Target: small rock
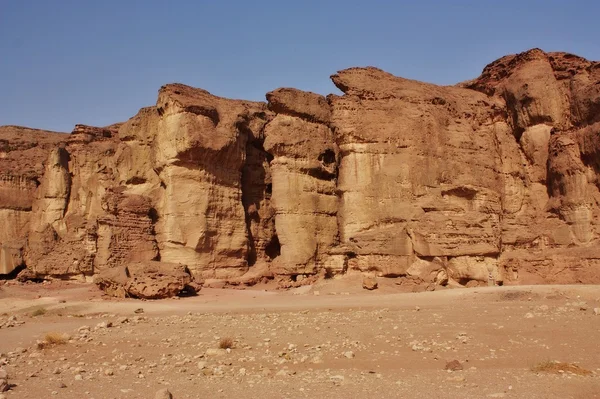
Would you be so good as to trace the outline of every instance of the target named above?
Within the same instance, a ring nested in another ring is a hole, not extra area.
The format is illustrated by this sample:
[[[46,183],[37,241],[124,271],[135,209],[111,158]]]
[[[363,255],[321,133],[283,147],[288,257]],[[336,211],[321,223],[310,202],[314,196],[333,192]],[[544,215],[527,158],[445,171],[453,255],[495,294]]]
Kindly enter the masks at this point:
[[[463,343],[463,344],[467,344],[469,342],[469,338],[467,333],[465,332],[460,332],[456,337],[456,339]]]
[[[288,371],[286,369],[282,369],[278,371],[275,375],[278,376],[286,376],[288,375]]]
[[[600,316],[600,308],[594,308],[593,311],[594,315],[599,316]]]
[[[206,356],[222,356],[226,354],[227,352],[226,350],[218,348],[208,348],[205,353]]]
[[[371,275],[363,276],[362,287],[365,289],[369,290],[373,290],[378,288],[378,285],[376,277]]]
[[[197,363],[197,368],[201,370],[206,368],[207,366],[207,362],[205,361],[201,361]]]
[[[83,376],[80,374],[76,374],[75,377],[74,377],[76,381],[81,381],[83,380]]]
[[[169,390],[165,388],[158,391],[155,395],[155,399],[173,399],[173,396]]]
[[[535,316],[531,313],[526,313],[524,317],[528,319],[532,318]]]
[[[466,283],[465,287],[470,288],[474,288],[479,286],[479,282],[476,280],[470,280]]]
[[[262,368],[264,369],[260,370],[260,375],[264,377],[267,377],[272,375],[272,371],[268,368]]]
[[[111,369],[106,369],[104,372],[105,375],[108,376],[112,376],[114,375],[114,371]]]
[[[355,356],[354,352],[350,351],[348,351],[343,354],[345,358],[351,359],[355,357]]]
[[[137,308],[134,312],[134,313],[139,314],[144,313],[144,309],[142,308]]]
[[[90,327],[86,325],[85,325],[78,328],[78,332],[81,334],[85,333],[89,333],[90,331]]]
[[[453,360],[449,362],[448,362],[445,367],[445,370],[455,371],[459,371],[463,370],[463,367],[461,363],[457,360]]]

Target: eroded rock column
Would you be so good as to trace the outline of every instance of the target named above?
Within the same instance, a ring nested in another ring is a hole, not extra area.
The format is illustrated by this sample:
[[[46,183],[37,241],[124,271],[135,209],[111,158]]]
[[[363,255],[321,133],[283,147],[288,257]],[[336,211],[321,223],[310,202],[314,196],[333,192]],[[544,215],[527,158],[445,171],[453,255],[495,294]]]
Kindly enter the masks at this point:
[[[336,194],[338,150],[331,130],[328,125],[330,115],[329,106],[325,98],[316,94],[292,89],[279,89],[267,94],[270,109],[278,114],[265,128],[265,150],[273,156],[270,166],[272,181],[272,195],[271,204],[275,212],[275,224],[281,255],[274,260],[273,271],[277,274],[292,275],[315,274],[323,265],[329,252],[337,243],[338,237],[337,215],[338,199]]]

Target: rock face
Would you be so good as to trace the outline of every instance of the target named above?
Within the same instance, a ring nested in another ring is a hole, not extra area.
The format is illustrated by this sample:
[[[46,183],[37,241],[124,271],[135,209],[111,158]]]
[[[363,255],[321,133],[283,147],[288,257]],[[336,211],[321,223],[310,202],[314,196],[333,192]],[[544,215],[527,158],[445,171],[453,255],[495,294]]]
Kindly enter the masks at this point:
[[[118,274],[136,264],[151,264],[164,271],[188,270],[195,279],[220,279],[232,282],[258,281],[261,275],[296,282],[310,275],[334,275],[356,270],[381,276],[407,278],[424,284],[511,283],[600,283],[599,217],[600,213],[600,64],[566,53],[545,53],[539,49],[504,57],[486,66],[480,78],[448,88],[400,78],[372,67],[346,69],[330,77],[343,94],[326,97],[286,87],[267,93],[267,103],[225,99],[178,83],[161,87],[156,106],[144,108],[126,123],[100,128],[78,125],[71,135],[8,126],[0,127],[0,217],[5,227],[0,234],[0,273],[6,274],[23,265],[41,277],[82,278]]]
[[[33,206],[36,201],[38,187],[45,169],[44,164],[52,151],[57,153],[70,136],[62,134],[11,126],[0,127],[0,218],[2,225],[0,232],[0,274],[8,274],[24,263],[24,252],[30,231],[30,224]]]
[[[327,253],[338,244],[338,230],[337,213],[339,200],[336,193],[338,149],[333,132],[329,125],[330,119],[330,110],[327,101],[322,96],[290,89],[280,89],[266,94],[271,110],[278,112],[265,127],[264,132],[265,137],[264,148],[273,158],[270,163],[272,183],[272,197],[269,205],[274,209],[275,227],[280,247],[280,255],[273,260],[273,269],[275,273],[284,275],[315,274],[321,265],[327,261]]]

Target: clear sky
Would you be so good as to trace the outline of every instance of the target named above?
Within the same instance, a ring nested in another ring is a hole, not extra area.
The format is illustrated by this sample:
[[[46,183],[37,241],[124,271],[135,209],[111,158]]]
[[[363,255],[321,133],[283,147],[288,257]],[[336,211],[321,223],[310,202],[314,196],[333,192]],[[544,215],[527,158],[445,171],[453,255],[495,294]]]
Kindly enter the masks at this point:
[[[155,103],[158,88],[165,83],[178,82],[206,89],[216,95],[262,101],[267,91],[284,86],[327,94],[336,91],[328,76],[346,67],[374,65],[400,76],[441,84],[452,84],[478,76],[484,66],[500,56],[539,47],[546,51],[567,51],[595,60],[600,59],[600,1],[532,0],[475,1],[459,0],[434,1],[332,0],[219,1],[119,0],[0,0],[0,125],[14,124],[67,132],[77,123],[101,126],[128,119],[141,107]]]

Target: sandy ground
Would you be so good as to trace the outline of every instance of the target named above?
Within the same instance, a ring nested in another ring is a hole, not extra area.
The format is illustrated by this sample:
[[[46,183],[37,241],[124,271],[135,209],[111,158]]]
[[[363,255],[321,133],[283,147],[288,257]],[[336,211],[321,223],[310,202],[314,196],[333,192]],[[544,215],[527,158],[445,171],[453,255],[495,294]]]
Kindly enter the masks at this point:
[[[287,291],[203,289],[198,296],[158,301],[108,300],[93,286],[60,282],[32,285],[8,285],[0,286],[0,362],[8,373],[12,389],[4,394],[7,399],[82,398],[153,398],[159,389],[168,388],[175,399],[192,398],[412,398],[417,396],[443,398],[600,398],[600,314],[599,286],[527,286],[445,290],[440,292],[398,293],[393,284],[383,284],[379,290],[365,292],[355,280],[339,280]],[[580,366],[583,376],[568,370],[532,371],[536,366],[552,364],[554,360]],[[35,343],[49,336],[58,336],[62,342],[39,349]],[[447,362],[457,360],[462,370],[446,371]],[[230,349],[218,348],[225,337],[233,341]]]

